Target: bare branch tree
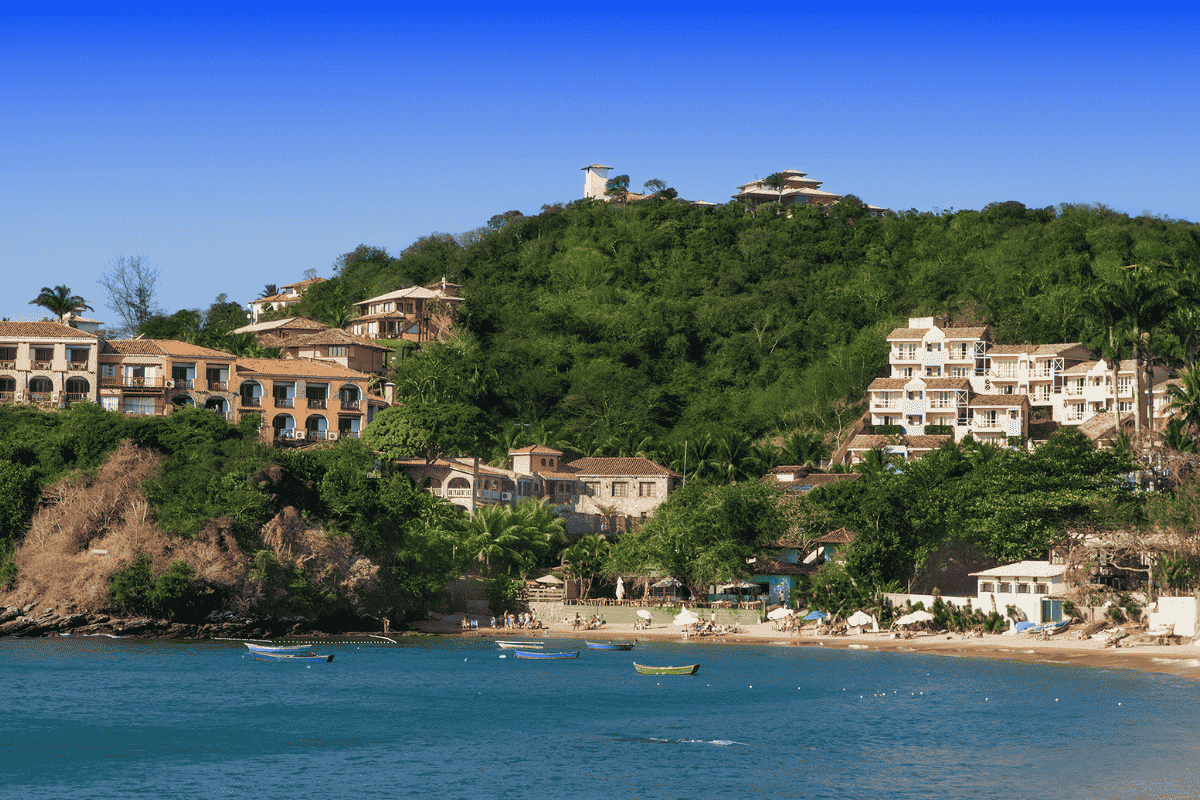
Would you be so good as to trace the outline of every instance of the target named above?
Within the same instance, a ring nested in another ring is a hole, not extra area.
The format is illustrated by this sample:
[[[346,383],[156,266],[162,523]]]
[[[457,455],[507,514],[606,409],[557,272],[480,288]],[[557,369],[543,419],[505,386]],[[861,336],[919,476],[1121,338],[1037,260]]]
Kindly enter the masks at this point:
[[[156,283],[161,271],[151,267],[144,257],[140,256],[119,256],[110,263],[108,271],[102,274],[98,282],[108,292],[109,300],[106,306],[119,316],[123,323],[117,333],[129,336],[136,336],[140,327],[153,316],[162,312],[155,301]]]

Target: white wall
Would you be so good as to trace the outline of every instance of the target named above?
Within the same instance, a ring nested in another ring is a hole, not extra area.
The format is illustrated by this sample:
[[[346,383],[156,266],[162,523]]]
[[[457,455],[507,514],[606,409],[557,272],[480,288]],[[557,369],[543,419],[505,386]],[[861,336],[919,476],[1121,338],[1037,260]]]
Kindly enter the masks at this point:
[[[1157,602],[1157,611],[1148,611],[1148,621],[1151,629],[1162,626],[1174,624],[1174,634],[1186,637],[1196,636],[1196,599],[1192,597],[1168,597],[1160,596]]]

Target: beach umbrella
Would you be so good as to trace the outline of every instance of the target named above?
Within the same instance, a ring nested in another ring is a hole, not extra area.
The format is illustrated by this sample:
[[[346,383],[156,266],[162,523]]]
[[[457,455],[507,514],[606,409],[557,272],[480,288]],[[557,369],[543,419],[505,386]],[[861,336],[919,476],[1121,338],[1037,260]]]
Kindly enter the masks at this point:
[[[679,587],[683,585],[681,582],[674,578],[669,576],[669,577],[663,579],[656,583],[652,584],[652,588],[670,588]]]
[[[645,609],[640,609],[636,612],[639,617],[643,619],[650,620],[652,617],[652,613]]]
[[[757,588],[759,585],[743,580],[739,580],[733,583],[719,584],[718,589],[737,588],[735,589],[752,588]]]
[[[931,621],[934,619],[934,615],[928,611],[920,610],[910,613],[913,622],[920,622]]]
[[[912,614],[907,614],[895,620],[893,624],[900,626],[911,624],[915,621]]]
[[[807,621],[819,620],[827,618],[829,615],[825,612],[818,611],[814,610],[809,612],[803,619]]]
[[[615,592],[617,600],[621,600],[624,598],[625,592],[623,581],[619,575],[616,585],[616,590]]]
[[[767,614],[768,620],[776,620],[782,618],[788,617],[793,615],[793,610],[781,607],[772,610]]]
[[[859,610],[849,617],[847,621],[847,624],[853,627],[865,626],[871,623],[873,618],[864,612]]]
[[[537,582],[544,584],[562,584],[563,582],[552,574],[548,574],[536,579],[536,583]]]
[[[699,617],[684,606],[679,614],[674,617],[673,624],[682,626],[691,625],[699,622]]]

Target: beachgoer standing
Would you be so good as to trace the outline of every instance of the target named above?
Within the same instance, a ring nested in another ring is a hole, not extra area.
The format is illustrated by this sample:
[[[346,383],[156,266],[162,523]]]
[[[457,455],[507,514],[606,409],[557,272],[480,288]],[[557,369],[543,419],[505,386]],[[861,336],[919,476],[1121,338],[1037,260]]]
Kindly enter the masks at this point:
[[[384,635],[388,635],[390,630],[390,620],[386,615],[383,619],[383,631]]]

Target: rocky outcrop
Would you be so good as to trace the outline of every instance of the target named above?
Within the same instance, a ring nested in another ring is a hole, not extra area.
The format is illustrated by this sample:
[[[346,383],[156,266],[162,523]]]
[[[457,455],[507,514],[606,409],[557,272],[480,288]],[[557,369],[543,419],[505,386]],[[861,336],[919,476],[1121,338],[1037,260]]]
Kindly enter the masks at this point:
[[[343,632],[339,630],[321,631],[308,621],[296,618],[259,620],[246,618],[233,618],[227,614],[214,614],[201,623],[183,623],[144,617],[119,618],[100,613],[82,613],[64,614],[37,608],[33,604],[22,607],[0,608],[0,637],[34,638],[65,635],[82,636],[96,635],[164,639],[202,639],[219,638],[242,639],[265,639],[286,636],[309,635]],[[374,629],[376,623],[372,620],[356,627]]]

